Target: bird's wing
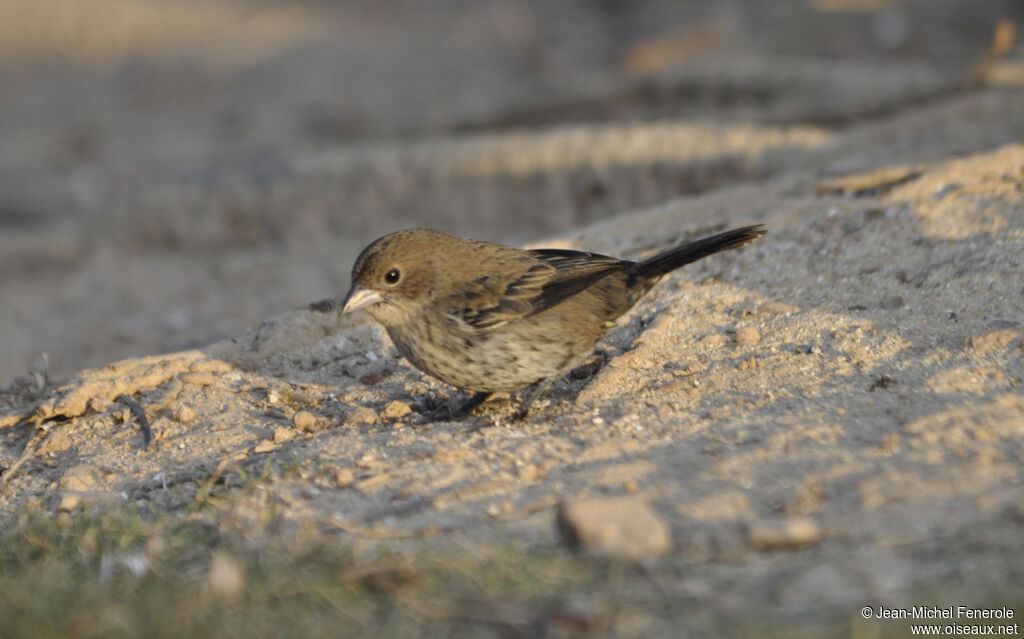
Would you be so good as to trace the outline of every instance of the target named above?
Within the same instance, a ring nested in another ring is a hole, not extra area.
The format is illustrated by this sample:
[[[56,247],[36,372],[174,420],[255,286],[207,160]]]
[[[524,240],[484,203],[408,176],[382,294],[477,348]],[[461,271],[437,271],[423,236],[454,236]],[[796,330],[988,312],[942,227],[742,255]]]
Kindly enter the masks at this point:
[[[548,265],[555,268],[555,275],[543,285],[539,295],[532,300],[533,308],[529,314],[539,313],[584,290],[612,273],[625,269],[631,262],[595,253],[557,249],[537,249],[529,252]]]
[[[558,249],[539,249],[528,252],[529,259],[523,267],[502,275],[485,275],[473,280],[442,302],[447,318],[476,330],[493,329],[510,321],[539,313],[582,291],[613,272],[621,270],[630,263],[598,254]]]

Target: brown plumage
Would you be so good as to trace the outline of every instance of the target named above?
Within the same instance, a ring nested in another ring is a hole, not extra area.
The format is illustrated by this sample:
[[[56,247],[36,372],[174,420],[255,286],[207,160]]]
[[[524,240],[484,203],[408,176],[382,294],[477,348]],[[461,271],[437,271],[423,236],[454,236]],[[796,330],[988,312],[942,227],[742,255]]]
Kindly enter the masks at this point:
[[[709,255],[749,243],[765,233],[761,225],[735,229],[676,247],[637,263],[588,252],[554,249],[525,250],[457,237],[432,229],[411,229],[383,236],[363,250],[352,269],[352,287],[341,306],[344,313],[363,309],[384,326],[401,354],[416,368],[451,385],[478,393],[463,410],[481,403],[490,393],[536,387],[522,401],[519,417],[548,382],[565,374],[588,356],[607,330],[668,272]]]

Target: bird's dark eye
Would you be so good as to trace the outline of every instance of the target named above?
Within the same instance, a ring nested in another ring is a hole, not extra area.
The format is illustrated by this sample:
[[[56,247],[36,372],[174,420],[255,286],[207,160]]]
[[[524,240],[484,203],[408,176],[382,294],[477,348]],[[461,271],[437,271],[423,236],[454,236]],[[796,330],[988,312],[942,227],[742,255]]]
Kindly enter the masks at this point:
[[[396,268],[392,268],[386,273],[384,277],[385,281],[389,284],[394,284],[398,282],[401,276],[400,271]]]

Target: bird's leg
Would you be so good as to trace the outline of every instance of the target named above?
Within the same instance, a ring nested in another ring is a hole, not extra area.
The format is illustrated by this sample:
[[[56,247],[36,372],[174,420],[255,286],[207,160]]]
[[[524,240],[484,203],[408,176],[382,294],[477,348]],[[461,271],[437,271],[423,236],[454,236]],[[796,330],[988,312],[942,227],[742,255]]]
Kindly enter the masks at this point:
[[[464,416],[480,405],[488,399],[492,393],[488,392],[477,392],[465,401],[451,410],[448,417],[452,419]]]
[[[549,377],[536,383],[527,391],[522,400],[518,409],[512,418],[516,421],[524,419],[527,415],[530,404],[547,388],[551,381]]]

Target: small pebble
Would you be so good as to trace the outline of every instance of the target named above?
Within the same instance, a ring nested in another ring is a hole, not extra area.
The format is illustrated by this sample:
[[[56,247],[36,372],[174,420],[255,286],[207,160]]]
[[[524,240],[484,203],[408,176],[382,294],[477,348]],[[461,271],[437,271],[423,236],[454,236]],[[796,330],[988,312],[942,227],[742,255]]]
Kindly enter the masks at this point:
[[[190,373],[185,374],[180,377],[181,381],[187,384],[195,386],[206,387],[214,386],[218,382],[218,377],[212,373],[200,372]]]
[[[760,334],[757,328],[753,326],[745,326],[738,329],[737,330],[734,338],[737,345],[746,346],[752,346],[758,344],[760,340]]]
[[[277,446],[271,439],[267,439],[257,444],[253,449],[253,453],[264,453],[269,452],[275,450]]]
[[[371,408],[363,406],[358,406],[346,415],[346,422],[350,424],[365,424],[369,425],[379,422],[379,415]]]
[[[410,406],[407,403],[396,400],[389,403],[385,408],[382,414],[386,419],[392,420],[396,420],[411,414],[412,410]]]
[[[368,374],[364,375],[359,378],[360,383],[367,385],[374,385],[382,381],[383,377],[380,372],[373,372]]]
[[[197,414],[195,410],[189,406],[186,405],[177,407],[173,414],[173,419],[179,423],[186,424],[193,422],[196,418]]]
[[[339,487],[345,487],[353,484],[356,478],[354,471],[351,468],[341,467],[334,470],[334,478],[335,484]]]
[[[291,429],[280,427],[275,427],[271,440],[275,444],[280,444],[289,441],[295,437],[295,432]],[[308,426],[300,426],[297,420],[292,420],[296,422],[296,426],[301,428],[304,430],[308,430]],[[303,410],[296,414],[296,417],[304,412]],[[315,418],[314,418],[310,425],[315,424]]]
[[[628,496],[611,498],[569,500],[562,504],[558,513],[557,522],[560,533],[567,544],[596,553],[622,556],[633,559],[667,554],[672,548],[671,533],[666,523],[640,498]]]
[[[317,420],[316,416],[310,412],[305,410],[300,410],[295,413],[292,418],[293,425],[297,428],[304,431],[309,431],[315,428]],[[279,432],[275,429],[275,442]]]

